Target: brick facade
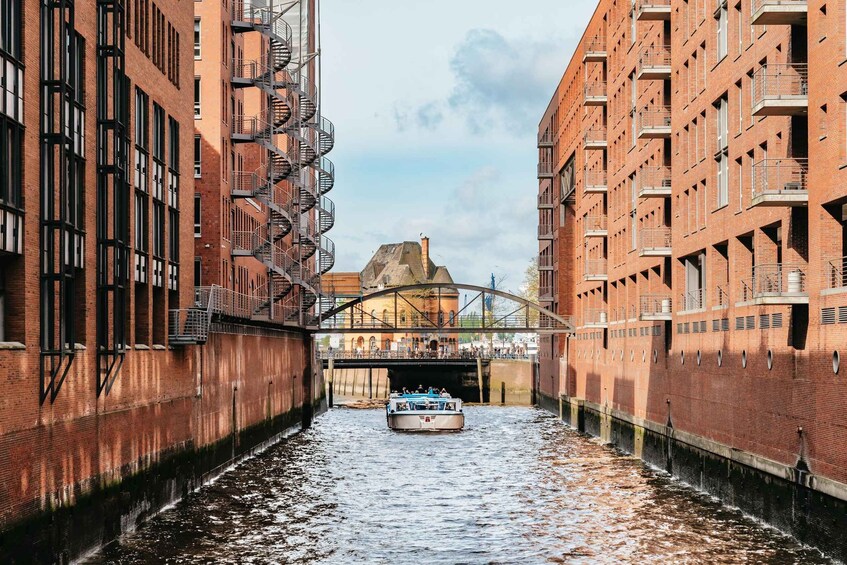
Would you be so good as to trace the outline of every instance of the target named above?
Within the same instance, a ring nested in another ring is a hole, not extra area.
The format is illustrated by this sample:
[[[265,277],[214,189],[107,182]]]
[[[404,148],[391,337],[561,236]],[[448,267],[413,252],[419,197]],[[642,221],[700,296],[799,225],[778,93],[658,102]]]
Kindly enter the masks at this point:
[[[681,0],[620,2],[601,0],[539,125],[539,240],[542,298],[560,314],[574,314],[577,331],[567,340],[542,343],[542,392],[554,396],[565,394],[702,437],[792,468],[806,463],[814,476],[847,483],[847,462],[843,445],[844,368],[834,371],[834,358],[847,354],[847,280],[844,269],[847,252],[847,193],[841,180],[846,157],[845,3]]]

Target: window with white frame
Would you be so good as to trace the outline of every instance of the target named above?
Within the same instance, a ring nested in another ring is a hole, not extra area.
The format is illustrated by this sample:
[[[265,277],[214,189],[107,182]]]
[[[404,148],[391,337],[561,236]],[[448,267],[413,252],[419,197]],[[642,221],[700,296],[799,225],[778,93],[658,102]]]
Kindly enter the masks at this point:
[[[194,79],[194,115],[195,119],[199,119],[201,116],[201,78],[196,76]]]
[[[201,59],[201,18],[195,18],[194,23],[194,59],[197,60]]]
[[[194,237],[201,237],[202,232],[201,223],[201,195],[195,192],[194,203]]]
[[[722,0],[717,15],[717,60],[719,61],[726,57],[728,49],[728,9],[726,0]]]

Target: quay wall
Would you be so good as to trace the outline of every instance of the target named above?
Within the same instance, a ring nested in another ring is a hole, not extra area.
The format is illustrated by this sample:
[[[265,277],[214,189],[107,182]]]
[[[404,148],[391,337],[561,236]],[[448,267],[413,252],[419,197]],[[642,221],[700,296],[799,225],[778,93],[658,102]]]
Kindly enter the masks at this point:
[[[596,437],[620,450],[633,454],[653,466],[665,470],[684,482],[781,530],[841,561],[847,561],[847,541],[841,533],[847,528],[847,489],[844,484],[810,471],[808,464],[802,460],[794,464],[782,462],[763,456],[758,450],[745,450],[674,425],[672,418],[660,424],[652,419],[635,416],[632,411],[618,409],[611,405],[563,394],[558,398],[540,393],[538,405],[555,414],[573,428]],[[756,414],[747,414],[754,422]]]
[[[100,547],[186,495],[243,458],[308,424],[314,411],[322,409],[323,387],[310,361],[311,340],[304,334],[229,325],[210,335],[204,347],[136,349],[128,352],[121,372],[108,394],[96,394],[93,350],[80,350],[55,401],[38,406],[38,350],[24,349],[0,352],[3,384],[7,392],[0,401],[0,563],[67,562]]]

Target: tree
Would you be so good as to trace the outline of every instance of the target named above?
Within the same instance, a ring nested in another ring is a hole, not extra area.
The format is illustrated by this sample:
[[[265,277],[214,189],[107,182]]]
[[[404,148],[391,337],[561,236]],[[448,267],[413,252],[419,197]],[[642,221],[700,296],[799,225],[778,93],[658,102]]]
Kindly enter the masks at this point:
[[[539,291],[539,280],[538,259],[535,255],[529,262],[524,273],[524,278],[519,291],[521,297],[533,303],[538,303]],[[530,310],[528,323],[532,324],[538,322],[538,312],[534,310]]]

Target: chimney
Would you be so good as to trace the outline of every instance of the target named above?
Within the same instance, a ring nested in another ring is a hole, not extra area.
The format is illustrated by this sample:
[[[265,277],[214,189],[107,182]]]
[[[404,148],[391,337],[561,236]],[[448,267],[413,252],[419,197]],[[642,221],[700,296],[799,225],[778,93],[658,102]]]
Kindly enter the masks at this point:
[[[425,280],[429,280],[430,276],[429,261],[429,238],[424,236],[421,237],[422,261]]]

